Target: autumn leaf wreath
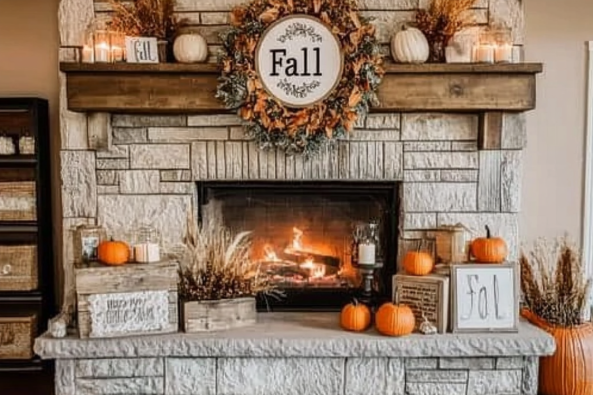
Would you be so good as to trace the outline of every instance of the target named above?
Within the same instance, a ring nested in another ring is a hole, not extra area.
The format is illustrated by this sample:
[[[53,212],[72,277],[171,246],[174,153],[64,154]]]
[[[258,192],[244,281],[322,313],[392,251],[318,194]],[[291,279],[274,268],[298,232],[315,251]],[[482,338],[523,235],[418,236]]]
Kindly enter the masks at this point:
[[[223,47],[219,59],[222,71],[216,95],[225,104],[226,108],[236,110],[243,120],[246,132],[261,149],[280,149],[289,154],[302,154],[306,157],[313,157],[331,142],[347,136],[353,129],[358,119],[366,116],[370,106],[377,102],[376,90],[384,74],[380,49],[375,37],[375,29],[368,19],[360,16],[356,0],[252,0],[249,4],[234,8],[231,13],[231,28],[222,35]],[[323,101],[305,108],[288,108],[266,92],[255,68],[255,58],[258,41],[266,29],[279,19],[294,14],[305,14],[318,18],[329,27],[340,41],[344,58],[343,74],[335,90]]]

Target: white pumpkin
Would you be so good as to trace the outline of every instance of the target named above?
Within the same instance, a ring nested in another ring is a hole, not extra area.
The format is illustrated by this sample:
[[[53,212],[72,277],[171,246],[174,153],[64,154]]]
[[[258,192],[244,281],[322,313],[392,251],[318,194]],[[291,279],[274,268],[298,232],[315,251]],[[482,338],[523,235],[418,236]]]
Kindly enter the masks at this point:
[[[175,40],[173,47],[173,53],[176,60],[181,63],[195,63],[204,62],[208,56],[208,47],[205,39],[200,35],[196,33],[187,33],[179,35]]]
[[[428,42],[424,34],[419,29],[405,26],[393,36],[391,43],[391,50],[394,61],[402,63],[423,63],[428,60],[430,51]]]

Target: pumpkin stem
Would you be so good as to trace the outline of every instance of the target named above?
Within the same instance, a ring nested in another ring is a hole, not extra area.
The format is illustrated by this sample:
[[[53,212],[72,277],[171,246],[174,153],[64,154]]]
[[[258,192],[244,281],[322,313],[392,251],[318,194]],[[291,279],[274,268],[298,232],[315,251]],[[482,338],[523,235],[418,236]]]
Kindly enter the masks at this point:
[[[359,304],[358,300],[356,299],[358,298],[353,298],[353,305],[356,306]]]
[[[490,229],[488,225],[485,225],[486,233],[486,238],[489,238],[487,239],[491,238],[491,233]]]

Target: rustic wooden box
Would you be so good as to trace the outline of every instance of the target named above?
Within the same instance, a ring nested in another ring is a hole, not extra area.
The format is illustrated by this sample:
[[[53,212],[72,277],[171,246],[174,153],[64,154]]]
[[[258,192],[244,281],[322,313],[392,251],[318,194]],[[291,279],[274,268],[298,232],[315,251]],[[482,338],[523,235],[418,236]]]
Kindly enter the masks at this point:
[[[422,314],[436,327],[439,333],[446,333],[448,328],[449,310],[449,277],[435,274],[431,274],[424,276],[417,276],[402,274],[397,274],[393,276],[393,302],[400,303],[408,305],[414,313],[416,320],[416,330],[423,321]]]
[[[185,332],[204,332],[224,330],[252,325],[256,323],[257,319],[256,303],[255,298],[248,298],[242,298],[222,300],[186,302],[183,305],[183,323]]]
[[[27,360],[32,359],[34,355],[33,348],[33,344],[37,329],[37,318],[35,314],[16,317],[0,317],[0,359],[19,360]]]
[[[117,337],[135,335],[169,333],[178,331],[178,265],[172,261],[146,264],[129,264],[113,267],[95,264],[87,268],[79,268],[75,270],[78,314],[78,325],[80,338]]]
[[[38,273],[37,250],[37,246],[33,245],[0,245],[0,291],[30,291],[38,289]]]

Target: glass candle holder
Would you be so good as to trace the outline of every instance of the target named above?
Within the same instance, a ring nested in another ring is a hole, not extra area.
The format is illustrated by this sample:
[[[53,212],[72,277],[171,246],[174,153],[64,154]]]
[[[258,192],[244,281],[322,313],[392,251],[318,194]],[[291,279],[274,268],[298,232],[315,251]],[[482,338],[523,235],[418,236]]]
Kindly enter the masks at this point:
[[[139,227],[136,234],[134,249],[134,257],[136,262],[141,263],[151,263],[160,261],[160,235],[157,230],[149,226]]]
[[[494,63],[495,49],[495,44],[492,35],[490,31],[484,31],[480,36],[480,38],[474,49],[474,54],[473,58],[475,63]]]
[[[111,52],[111,36],[109,31],[103,30],[96,30],[94,33],[94,41],[93,45],[94,51],[94,61],[98,63],[108,63],[112,61]]]
[[[126,60],[125,51],[125,34],[118,32],[109,32],[110,36],[110,42],[111,58],[112,62],[122,62]]]
[[[513,58],[513,52],[512,37],[510,29],[506,28],[500,28],[493,31],[493,39],[495,47],[494,60],[497,63],[508,63],[512,62]]]

